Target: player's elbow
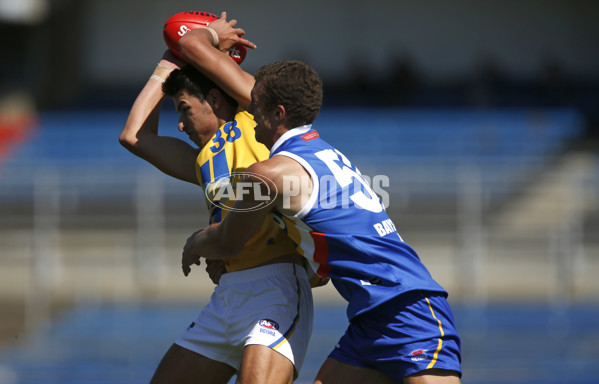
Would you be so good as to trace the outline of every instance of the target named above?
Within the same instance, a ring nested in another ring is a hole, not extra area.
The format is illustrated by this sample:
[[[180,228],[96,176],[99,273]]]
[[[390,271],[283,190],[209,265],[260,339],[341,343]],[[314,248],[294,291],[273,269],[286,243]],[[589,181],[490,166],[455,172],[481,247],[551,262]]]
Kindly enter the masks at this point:
[[[119,137],[119,143],[124,147],[129,150],[131,150],[133,149],[135,145],[135,141],[129,136],[127,134],[121,133],[121,134]]]
[[[137,135],[128,132],[127,127],[125,127],[125,128],[121,133],[118,138],[119,142],[123,147],[132,152],[135,152],[136,148],[137,143],[138,144],[139,140],[137,136]]]
[[[201,62],[209,57],[210,50],[213,49],[212,45],[206,43],[201,34],[201,29],[195,29],[185,34],[178,42],[179,53],[187,60],[193,62]]]
[[[189,58],[192,52],[197,52],[198,48],[196,40],[192,38],[192,34],[188,33],[181,37],[181,38],[178,43],[179,51],[183,57],[188,58]]]
[[[177,43],[179,50],[180,53],[182,54],[190,49],[190,45],[192,45],[192,40],[189,33],[187,33],[181,37]]]

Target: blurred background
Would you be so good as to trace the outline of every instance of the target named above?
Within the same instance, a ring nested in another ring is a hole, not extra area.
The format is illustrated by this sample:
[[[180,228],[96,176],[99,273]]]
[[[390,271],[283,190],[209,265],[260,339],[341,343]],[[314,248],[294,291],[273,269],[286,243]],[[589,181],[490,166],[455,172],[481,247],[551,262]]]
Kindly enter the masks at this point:
[[[217,1],[0,0],[0,383],[147,383],[162,354],[208,300],[213,287],[201,267],[184,279],[179,267],[181,250],[188,235],[208,222],[201,189],[166,177],[122,148],[117,141],[130,107],[164,51],[162,24],[174,13],[197,9],[235,18],[259,49],[249,52],[243,66],[251,74],[263,64],[280,59],[300,59],[320,72],[325,86],[324,107],[314,126],[369,176],[388,175],[389,212],[403,238],[415,248],[436,279],[447,288],[463,343],[464,383],[595,383],[599,370],[599,172],[599,2],[546,0],[483,2],[473,0],[315,1]],[[344,304],[330,285],[315,291],[316,317],[310,352],[297,383],[310,383],[321,362],[345,329]],[[161,116],[161,133],[176,136],[177,115],[167,100]]]

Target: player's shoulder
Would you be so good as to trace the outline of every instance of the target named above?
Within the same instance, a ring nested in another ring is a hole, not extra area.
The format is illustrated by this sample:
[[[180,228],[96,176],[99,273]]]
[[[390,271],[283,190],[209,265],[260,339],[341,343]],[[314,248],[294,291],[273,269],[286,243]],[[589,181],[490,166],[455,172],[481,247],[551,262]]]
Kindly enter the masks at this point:
[[[249,126],[253,127],[256,124],[254,120],[253,115],[243,108],[244,107],[239,106],[235,114],[235,115],[234,119],[237,124],[238,125]]]
[[[286,156],[274,156],[266,160],[253,164],[247,171],[253,173],[257,177],[273,181],[276,184],[280,184],[283,178],[293,176],[301,176],[305,171],[301,164],[295,160]]]

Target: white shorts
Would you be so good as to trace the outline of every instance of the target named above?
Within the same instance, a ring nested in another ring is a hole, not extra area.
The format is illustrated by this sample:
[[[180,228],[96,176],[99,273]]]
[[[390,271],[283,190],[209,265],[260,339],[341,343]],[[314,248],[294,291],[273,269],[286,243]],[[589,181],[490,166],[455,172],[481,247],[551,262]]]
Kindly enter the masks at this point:
[[[313,325],[313,308],[312,293],[305,269],[301,266],[290,263],[282,263],[263,266],[241,271],[223,274],[209,302],[196,319],[175,342],[180,346],[217,361],[224,362],[239,371],[245,346],[255,344],[267,346],[287,357],[294,365],[297,376],[305,356]]]

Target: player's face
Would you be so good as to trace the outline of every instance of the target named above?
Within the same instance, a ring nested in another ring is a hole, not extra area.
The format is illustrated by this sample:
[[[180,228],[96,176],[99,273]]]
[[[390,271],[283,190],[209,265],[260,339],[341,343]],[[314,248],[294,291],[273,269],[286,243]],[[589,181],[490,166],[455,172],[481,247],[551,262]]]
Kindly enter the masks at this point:
[[[257,141],[264,144],[268,147],[273,146],[269,139],[272,126],[270,119],[272,113],[268,113],[265,109],[263,103],[261,103],[261,94],[264,86],[262,82],[256,82],[251,92],[251,101],[247,109],[254,117],[256,123],[255,132],[255,137]]]
[[[190,140],[194,142],[199,148],[203,148],[206,143],[210,140],[214,133],[218,128],[218,120],[210,104],[206,100],[202,101],[196,96],[190,95],[187,91],[183,90],[175,95],[174,100],[176,109],[180,115],[178,126],[179,131],[184,132],[189,136]]]

